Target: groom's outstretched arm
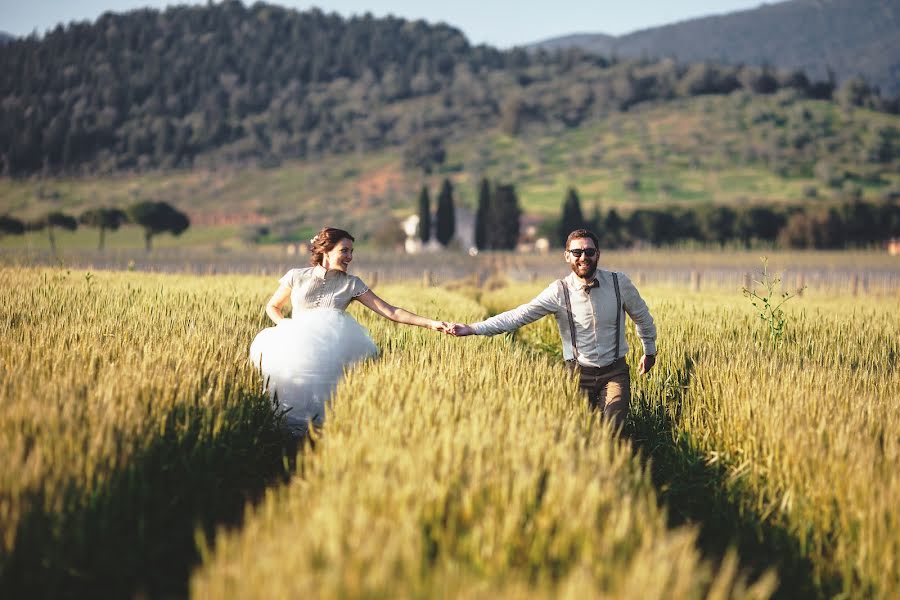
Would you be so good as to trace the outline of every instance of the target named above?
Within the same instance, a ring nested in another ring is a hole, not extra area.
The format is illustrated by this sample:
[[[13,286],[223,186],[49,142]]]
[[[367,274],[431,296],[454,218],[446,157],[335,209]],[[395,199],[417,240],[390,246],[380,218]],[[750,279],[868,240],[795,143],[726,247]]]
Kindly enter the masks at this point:
[[[475,335],[475,330],[470,326],[466,324],[452,323],[447,332],[452,335],[462,337],[464,336]]]
[[[558,287],[555,283],[550,285],[540,294],[529,302],[511,310],[499,314],[486,320],[469,325],[454,323],[447,332],[457,336],[482,335],[490,336],[513,331],[546,315],[554,313],[558,310],[559,302],[557,291]]]

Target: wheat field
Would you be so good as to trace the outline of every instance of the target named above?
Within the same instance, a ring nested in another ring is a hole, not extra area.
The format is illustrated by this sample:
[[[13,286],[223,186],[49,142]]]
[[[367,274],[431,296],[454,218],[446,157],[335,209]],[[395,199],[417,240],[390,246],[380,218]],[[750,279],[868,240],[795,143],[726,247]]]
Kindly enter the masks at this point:
[[[649,377],[635,377],[631,422],[624,438],[618,438],[590,411],[559,363],[556,327],[548,318],[512,336],[458,339],[381,320],[358,306],[351,311],[372,334],[382,354],[348,373],[332,400],[325,428],[294,460],[245,352],[254,334],[266,324],[262,307],[276,283],[272,277],[162,275],[0,267],[0,458],[6,466],[0,475],[0,591],[4,597],[114,596],[269,597],[533,597],[762,598],[794,589],[821,596],[891,598],[899,588],[900,525],[893,509],[900,503],[896,297],[803,297],[790,301],[785,336],[775,345],[752,307],[736,290],[692,292],[670,286],[643,289],[660,328],[660,360]],[[527,299],[541,287],[512,284],[492,291],[467,287],[425,288],[418,283],[378,287],[381,297],[426,316],[470,322]],[[721,517],[713,523],[683,506],[684,498],[697,502],[700,489]],[[740,533],[750,530],[772,554],[753,557]],[[801,582],[788,589],[795,565],[806,565]],[[700,472],[704,488],[687,485]],[[723,543],[707,544],[712,529]]]
[[[659,330],[659,360],[651,377],[641,378],[633,372],[632,416],[635,439],[677,449],[679,460],[669,464],[668,486],[683,485],[678,479],[702,468],[737,518],[751,521],[758,534],[785,538],[769,541],[769,547],[786,554],[784,567],[796,569],[804,561],[811,563],[806,592],[827,596],[890,598],[900,590],[900,519],[895,508],[900,504],[900,377],[896,366],[900,349],[898,297],[809,294],[785,302],[787,325],[783,339],[775,345],[760,312],[736,290],[707,291],[701,294],[670,287],[658,287],[647,293]],[[558,335],[552,322],[546,319],[525,328],[518,337],[529,346],[558,354]],[[515,286],[483,294],[480,300],[495,313],[529,298],[540,288]],[[631,365],[637,363],[639,344],[631,331]],[[676,464],[680,461],[697,462],[701,465]]]

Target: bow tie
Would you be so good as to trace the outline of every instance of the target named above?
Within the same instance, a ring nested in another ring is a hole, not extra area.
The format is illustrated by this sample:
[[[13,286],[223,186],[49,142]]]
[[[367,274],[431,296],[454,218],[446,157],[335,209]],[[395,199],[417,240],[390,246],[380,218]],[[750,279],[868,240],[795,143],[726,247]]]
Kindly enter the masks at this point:
[[[591,288],[598,288],[599,286],[599,281],[595,278],[589,282],[582,287],[582,291],[589,292]]]

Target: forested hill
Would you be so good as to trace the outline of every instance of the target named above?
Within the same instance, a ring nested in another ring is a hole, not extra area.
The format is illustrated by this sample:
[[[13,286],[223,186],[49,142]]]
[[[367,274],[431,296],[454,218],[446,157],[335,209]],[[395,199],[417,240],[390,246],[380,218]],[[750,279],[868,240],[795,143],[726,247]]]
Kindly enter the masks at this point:
[[[552,50],[576,46],[608,56],[613,54],[624,57],[673,57],[685,62],[713,61],[734,64],[772,65],[779,68],[800,69],[812,78],[826,78],[830,69],[840,83],[852,77],[861,77],[888,95],[900,95],[900,3],[895,0],[793,0],[763,5],[755,9],[696,19],[644,30],[618,37],[584,34],[555,38],[534,45]]]
[[[367,16],[348,19],[318,11],[300,12],[258,2],[250,7],[234,1],[105,15],[93,23],[74,23],[41,36],[18,39],[0,47],[0,170],[7,175],[104,172],[250,162],[274,165],[281,160],[403,145],[408,165],[427,169],[442,159],[442,142],[495,126],[514,135],[526,128],[569,128],[645,101],[746,90],[752,94],[770,94],[788,88],[795,96],[832,99],[832,85],[811,82],[801,73],[746,67],[687,66],[668,61],[617,62],[571,50],[552,53],[473,47],[459,31],[449,26]],[[845,96],[851,104],[884,110],[897,109],[870,90],[853,88]]]

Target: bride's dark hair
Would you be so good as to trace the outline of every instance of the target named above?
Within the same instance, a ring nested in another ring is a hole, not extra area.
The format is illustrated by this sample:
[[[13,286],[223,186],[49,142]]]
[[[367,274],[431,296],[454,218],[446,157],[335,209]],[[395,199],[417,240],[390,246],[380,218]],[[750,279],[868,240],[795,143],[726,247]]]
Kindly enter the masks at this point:
[[[324,227],[310,240],[311,246],[311,264],[314,266],[321,265],[325,254],[329,252],[343,239],[348,239],[355,242],[355,238],[348,232],[341,229],[330,227]]]

